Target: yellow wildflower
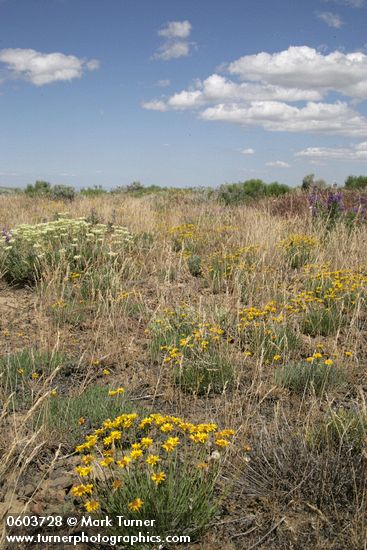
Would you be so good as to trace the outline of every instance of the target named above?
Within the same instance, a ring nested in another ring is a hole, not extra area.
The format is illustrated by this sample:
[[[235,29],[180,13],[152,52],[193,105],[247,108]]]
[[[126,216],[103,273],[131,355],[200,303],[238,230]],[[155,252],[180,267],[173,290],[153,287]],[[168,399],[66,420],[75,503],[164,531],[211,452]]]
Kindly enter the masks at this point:
[[[178,437],[172,437],[168,439],[167,438],[166,442],[162,444],[162,448],[167,452],[173,452],[176,446],[180,443]]]
[[[153,439],[148,437],[145,437],[141,439],[141,445],[146,448],[147,448],[153,444]]]
[[[140,510],[144,503],[140,498],[137,498],[128,504],[128,508],[133,512],[136,512]]]
[[[76,486],[72,487],[71,491],[72,495],[77,497],[81,497],[86,494],[91,494],[93,489],[93,485],[92,484],[84,485],[83,484]]]
[[[129,463],[131,462],[131,458],[128,456],[124,456],[122,459],[117,461],[116,463],[119,467],[124,468],[128,467]]]
[[[139,458],[143,455],[143,450],[139,449],[137,449],[132,451],[131,450],[130,456],[132,460],[135,460]]]
[[[86,510],[89,513],[98,510],[100,506],[98,502],[95,500],[91,500],[93,501],[89,501],[85,502],[84,506]]]
[[[146,463],[153,466],[157,464],[160,460],[160,457],[156,455],[149,455],[146,460]]]
[[[220,447],[226,447],[230,444],[229,443],[226,439],[217,439],[215,442],[216,445]]]
[[[151,477],[152,480],[158,485],[163,481],[166,479],[166,474],[162,471],[158,473],[153,473]]]
[[[86,467],[79,466],[75,468],[76,472],[82,477],[87,477],[92,472],[92,468],[88,466]]]

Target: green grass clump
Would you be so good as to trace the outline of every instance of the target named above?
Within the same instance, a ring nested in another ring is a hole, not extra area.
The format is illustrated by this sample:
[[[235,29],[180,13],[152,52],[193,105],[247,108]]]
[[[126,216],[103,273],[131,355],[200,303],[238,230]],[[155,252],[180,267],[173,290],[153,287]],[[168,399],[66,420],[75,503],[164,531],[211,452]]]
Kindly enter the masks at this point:
[[[206,353],[199,357],[191,357],[188,359],[184,359],[180,365],[176,369],[175,383],[179,386],[182,391],[197,395],[203,395],[211,393],[222,393],[226,388],[231,386],[234,380],[234,369],[230,360],[225,356],[219,352],[215,353]]]
[[[320,449],[331,446],[337,449],[342,448],[353,454],[361,452],[365,445],[367,434],[367,415],[358,408],[352,408],[348,409],[341,407],[335,410],[330,410],[321,423],[312,429],[308,435],[308,440],[310,444]]]
[[[107,386],[93,385],[85,389],[81,394],[70,396],[51,396],[44,410],[44,416],[46,424],[52,431],[56,431],[60,439],[68,443],[69,445],[74,446],[81,437],[83,432],[90,431],[100,425],[105,418],[112,418],[123,413],[129,413],[132,409],[132,405],[125,393],[117,394],[110,397]]]
[[[245,344],[255,356],[262,359],[265,363],[269,363],[273,361],[274,356],[280,355],[282,358],[287,357],[290,353],[301,350],[302,344],[300,338],[293,326],[289,324],[260,324],[260,326],[251,326],[246,332],[243,338]]]
[[[326,391],[339,388],[343,386],[345,382],[345,375],[344,371],[341,367],[330,365],[315,359],[311,362],[306,361],[302,361],[294,363],[290,363],[277,367],[275,371],[275,382],[280,385],[290,390],[295,393],[302,394],[314,391],[317,396],[322,396]]]
[[[310,307],[304,316],[301,324],[301,328],[303,333],[313,337],[320,336],[331,336],[336,334],[340,329],[344,322],[342,308],[338,307],[335,304],[329,307]]]
[[[63,354],[37,350],[33,349],[26,349],[20,352],[8,355],[0,358],[0,394],[5,402],[9,396],[11,396],[10,405],[13,410],[22,410],[28,407],[33,401],[35,397],[39,397],[45,381],[58,367],[62,367],[67,362],[67,358]]]

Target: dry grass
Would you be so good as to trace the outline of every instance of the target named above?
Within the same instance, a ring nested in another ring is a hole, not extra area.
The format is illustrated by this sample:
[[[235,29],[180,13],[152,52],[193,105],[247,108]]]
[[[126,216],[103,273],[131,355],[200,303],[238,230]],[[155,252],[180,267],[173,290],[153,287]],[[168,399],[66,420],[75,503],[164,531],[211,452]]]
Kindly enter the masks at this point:
[[[140,408],[181,416],[193,422],[213,422],[233,428],[237,435],[224,465],[220,484],[225,489],[230,487],[219,514],[200,543],[201,548],[367,549],[366,486],[366,441],[355,454],[347,447],[325,440],[323,445],[312,446],[311,427],[324,423],[329,411],[343,407],[364,416],[367,387],[366,356],[366,278],[367,228],[363,226],[350,231],[340,223],[329,233],[312,223],[307,208],[299,208],[290,218],[273,214],[270,202],[256,208],[249,206],[228,207],[191,195],[175,198],[150,196],[139,198],[106,196],[80,199],[68,204],[17,196],[0,196],[0,219],[7,230],[21,223],[34,224],[55,219],[58,213],[68,211],[71,218],[85,217],[93,222],[126,226],[135,239],[117,266],[91,265],[72,281],[62,265],[44,269],[43,278],[34,288],[20,288],[1,283],[0,306],[2,314],[0,328],[1,357],[6,363],[11,355],[25,348],[62,354],[66,360],[52,372],[35,369],[38,378],[19,381],[20,374],[10,386],[6,369],[1,371],[0,397],[3,403],[0,437],[2,492],[1,512],[69,510],[74,506],[68,487],[48,503],[40,487],[59,463],[70,473],[74,465],[73,451],[48,420],[51,399],[81,400],[88,387],[105,387],[106,393],[93,404],[93,422],[105,419],[108,388],[125,387],[130,401]],[[349,302],[350,282],[344,282],[348,289],[334,302],[346,321],[330,334],[309,335],[302,329],[305,312],[301,310],[278,322],[260,315],[260,326],[250,325],[240,328],[244,308],[253,307],[262,310],[272,300],[289,305],[300,291],[309,289],[309,278],[303,266],[293,270],[279,242],[293,233],[317,238],[317,245],[311,252],[311,263],[321,266],[318,271],[350,270],[363,275],[351,306]],[[218,391],[182,391],[174,373],[188,365],[194,370],[198,358],[180,348],[178,356],[160,347],[189,336],[201,347],[205,364],[216,363],[203,335],[193,336],[194,325],[186,329],[181,319],[192,318],[194,323],[220,327],[222,332],[214,344],[230,361],[235,375],[228,387],[225,382]],[[276,383],[274,372],[281,364],[304,361],[318,351],[344,370],[346,385],[326,388],[319,397],[312,387],[296,393]],[[277,330],[276,322],[296,332],[299,344],[273,347],[274,338],[258,337],[258,331]],[[194,256],[201,270],[192,276],[188,259]],[[86,431],[74,418],[76,432],[82,439]],[[84,417],[88,427],[91,405],[86,401]],[[38,480],[30,494],[22,489],[32,480]],[[159,319],[158,337],[151,328]],[[176,311],[185,311],[186,317],[176,319]],[[152,343],[156,335],[158,344],[152,354]]]

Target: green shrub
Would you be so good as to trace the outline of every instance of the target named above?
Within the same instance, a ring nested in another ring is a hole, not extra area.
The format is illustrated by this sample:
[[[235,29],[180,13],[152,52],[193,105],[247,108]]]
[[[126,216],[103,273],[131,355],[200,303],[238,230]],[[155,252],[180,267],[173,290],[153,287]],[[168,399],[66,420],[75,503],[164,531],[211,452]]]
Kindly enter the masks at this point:
[[[99,186],[96,185],[92,187],[82,188],[79,193],[83,196],[90,197],[99,197],[99,196],[107,194],[107,192],[103,187],[99,185]]]
[[[272,182],[274,183],[267,184],[267,186],[265,190],[265,194],[268,196],[272,196],[277,197],[291,192],[292,190],[289,186],[285,184],[281,184],[277,182]]]
[[[219,190],[218,195],[219,200],[223,201],[227,205],[233,204],[233,205],[247,202],[250,200],[260,198],[266,196],[278,196],[290,192],[291,188],[286,185],[275,182],[268,184],[259,179],[251,179],[241,183],[242,182],[222,185]]]
[[[348,189],[365,189],[367,186],[367,176],[359,175],[361,176],[355,176],[351,175],[346,179],[345,183],[345,187]]]
[[[63,185],[59,184],[61,185],[56,185],[52,187],[50,193],[50,197],[55,200],[73,201],[74,200],[76,196],[76,192],[74,188],[75,187]]]
[[[48,182],[41,180],[37,180],[34,185],[30,184],[27,185],[24,191],[27,195],[34,197],[45,195],[49,195],[51,190],[51,184]]]

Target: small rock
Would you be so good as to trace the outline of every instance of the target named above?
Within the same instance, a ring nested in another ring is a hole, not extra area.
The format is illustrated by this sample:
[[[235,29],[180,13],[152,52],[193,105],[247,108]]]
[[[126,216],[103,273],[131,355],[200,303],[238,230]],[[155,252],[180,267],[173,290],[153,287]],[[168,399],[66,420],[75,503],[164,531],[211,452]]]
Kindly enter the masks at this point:
[[[66,488],[72,485],[73,483],[73,478],[71,475],[65,474],[58,477],[49,480],[48,485],[51,488]]]
[[[24,496],[28,497],[32,496],[35,491],[35,487],[33,484],[29,483],[25,485],[22,492]]]

